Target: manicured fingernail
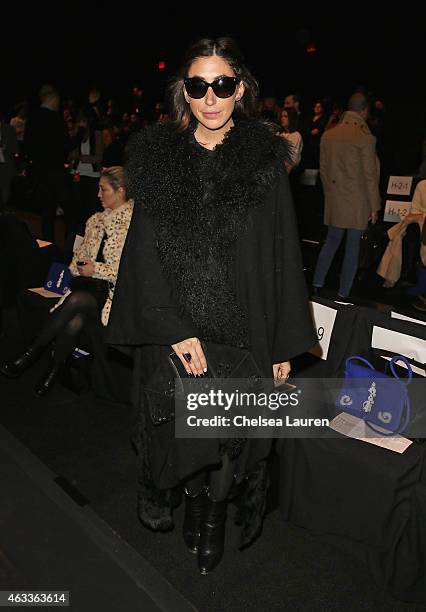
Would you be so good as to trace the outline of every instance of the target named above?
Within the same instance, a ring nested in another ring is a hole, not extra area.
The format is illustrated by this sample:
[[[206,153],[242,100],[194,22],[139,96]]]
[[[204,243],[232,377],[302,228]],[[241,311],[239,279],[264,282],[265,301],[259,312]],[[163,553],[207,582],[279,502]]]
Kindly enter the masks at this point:
[[[203,371],[205,373],[207,373],[207,368],[204,368]]]

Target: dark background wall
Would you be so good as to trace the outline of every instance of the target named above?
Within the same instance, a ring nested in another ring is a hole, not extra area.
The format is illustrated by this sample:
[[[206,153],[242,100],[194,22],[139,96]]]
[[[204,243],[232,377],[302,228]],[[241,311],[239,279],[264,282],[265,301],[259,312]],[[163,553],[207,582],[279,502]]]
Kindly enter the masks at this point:
[[[305,99],[305,105],[308,109],[314,97],[328,95],[344,103],[354,88],[362,84],[383,99],[390,119],[395,126],[395,137],[404,139],[397,146],[409,149],[418,147],[426,127],[426,99],[423,73],[426,44],[426,20],[414,10],[414,3],[405,3],[397,9],[381,8],[382,16],[373,18],[369,13],[370,6],[342,4],[337,8],[326,3],[289,9],[285,4],[248,8],[247,4],[211,1],[194,5],[186,3],[172,9],[158,3],[138,5],[122,0],[112,6],[109,2],[37,3],[4,8],[0,17],[2,34],[0,38],[2,85],[0,108],[8,115],[16,102],[25,98],[37,103],[36,93],[43,82],[55,82],[64,96],[83,97],[90,86],[97,84],[105,97],[125,96],[134,84],[138,83],[156,99],[161,100],[166,81],[179,63],[182,53],[190,42],[203,35],[231,35],[240,43],[248,64],[259,81],[264,95],[274,89],[279,98],[292,90],[298,90]],[[308,53],[305,48],[310,41],[316,45],[316,53]],[[158,60],[166,61],[166,70],[158,71]],[[403,143],[408,133],[414,144]]]

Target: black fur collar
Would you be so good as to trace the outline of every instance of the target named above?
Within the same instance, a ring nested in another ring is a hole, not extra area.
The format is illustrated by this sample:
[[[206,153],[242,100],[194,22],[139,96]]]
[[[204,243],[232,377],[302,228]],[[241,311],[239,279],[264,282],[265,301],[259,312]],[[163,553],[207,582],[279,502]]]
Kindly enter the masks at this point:
[[[153,217],[157,238],[158,250],[164,275],[172,281],[178,303],[199,328],[203,339],[248,347],[248,337],[246,317],[239,304],[234,289],[235,245],[239,235],[244,232],[249,209],[260,205],[280,174],[285,172],[284,161],[287,157],[286,141],[273,135],[265,125],[256,121],[240,120],[229,131],[224,140],[214,151],[213,155],[200,150],[193,137],[193,129],[179,133],[160,123],[136,135],[129,148],[129,163],[127,167],[128,194]],[[206,165],[201,159],[207,155]]]
[[[191,128],[183,132],[177,132],[163,124],[156,124],[136,134],[129,146],[129,162],[127,166],[128,184],[128,195],[140,203],[151,213],[159,215],[170,209],[170,199],[173,199],[173,210],[182,207],[186,210],[188,203],[176,200],[175,196],[178,192],[197,189],[197,177],[192,174],[191,159],[192,155],[190,143],[193,132]],[[224,194],[226,201],[222,200],[224,208],[228,208],[227,204],[234,194],[228,190],[238,191],[238,209],[243,209],[259,204],[265,192],[275,180],[277,173],[283,171],[288,149],[287,140],[274,136],[266,124],[252,120],[236,120],[234,127],[229,130],[222,143],[215,150],[216,156],[215,171],[212,179]],[[242,188],[250,197],[240,198]]]

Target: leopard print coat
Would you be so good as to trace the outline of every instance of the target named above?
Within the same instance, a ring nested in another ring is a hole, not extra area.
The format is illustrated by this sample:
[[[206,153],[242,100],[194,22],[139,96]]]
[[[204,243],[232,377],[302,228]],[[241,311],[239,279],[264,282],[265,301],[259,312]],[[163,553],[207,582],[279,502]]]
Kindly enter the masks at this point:
[[[80,246],[75,252],[69,268],[73,276],[79,276],[76,262],[81,260],[94,262],[95,271],[92,277],[109,281],[112,285],[109,290],[109,294],[101,313],[102,325],[107,326],[114,293],[114,287],[116,280],[122,251],[133,212],[133,200],[129,200],[123,205],[113,211],[109,209],[96,213],[89,218],[86,224],[84,239]],[[103,249],[104,263],[95,261],[105,232],[106,236]],[[63,303],[72,291],[68,290],[51,310],[51,312]]]

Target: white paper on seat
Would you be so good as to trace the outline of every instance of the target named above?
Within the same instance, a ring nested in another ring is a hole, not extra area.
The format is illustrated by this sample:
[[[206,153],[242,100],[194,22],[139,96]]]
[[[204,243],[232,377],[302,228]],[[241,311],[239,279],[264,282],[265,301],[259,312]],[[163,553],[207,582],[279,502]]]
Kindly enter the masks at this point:
[[[47,290],[43,287],[38,287],[40,288],[29,288],[28,290],[47,298],[58,298],[62,297],[60,294]]]
[[[378,446],[397,453],[402,454],[412,443],[412,441],[398,434],[390,437],[377,437],[377,433],[371,430],[363,420],[349,414],[343,412],[338,415],[330,422],[329,427],[335,431],[345,436]]]

